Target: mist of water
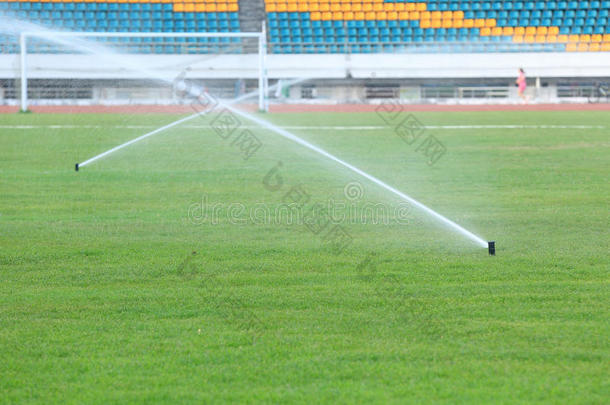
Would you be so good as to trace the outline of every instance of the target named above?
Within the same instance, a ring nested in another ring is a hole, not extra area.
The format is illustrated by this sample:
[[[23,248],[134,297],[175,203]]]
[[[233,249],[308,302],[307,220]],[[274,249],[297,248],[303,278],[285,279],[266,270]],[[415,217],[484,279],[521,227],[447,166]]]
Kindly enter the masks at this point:
[[[389,185],[383,181],[339,158],[323,149],[264,119],[237,108],[225,102],[219,100],[218,105],[264,128],[296,143],[336,163],[361,176],[418,208],[425,213],[431,216],[445,226],[482,247],[487,248],[488,244],[485,240],[430,208],[421,202]],[[139,73],[149,78],[172,85],[174,79],[143,68],[127,55],[120,54],[105,46],[88,41],[81,38],[72,38],[68,40],[52,34],[55,32],[30,23],[19,23],[13,28],[18,28],[15,33],[23,31],[36,31],[47,40],[52,41],[73,49],[102,56],[123,67]],[[85,162],[89,163],[143,138],[142,136],[112,149]],[[205,90],[190,85],[189,90],[194,97],[199,97]],[[12,26],[1,21],[3,28]],[[152,133],[159,132],[165,128],[162,127]]]

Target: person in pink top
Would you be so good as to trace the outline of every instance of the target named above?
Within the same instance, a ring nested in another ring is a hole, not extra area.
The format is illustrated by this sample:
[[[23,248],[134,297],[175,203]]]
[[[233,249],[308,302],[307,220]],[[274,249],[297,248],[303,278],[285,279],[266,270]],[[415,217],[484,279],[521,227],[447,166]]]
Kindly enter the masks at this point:
[[[516,78],[516,83],[518,87],[519,96],[520,96],[524,103],[528,103],[528,98],[525,94],[525,89],[526,91],[527,85],[526,78],[524,70],[521,68],[519,68],[519,75],[517,79]]]

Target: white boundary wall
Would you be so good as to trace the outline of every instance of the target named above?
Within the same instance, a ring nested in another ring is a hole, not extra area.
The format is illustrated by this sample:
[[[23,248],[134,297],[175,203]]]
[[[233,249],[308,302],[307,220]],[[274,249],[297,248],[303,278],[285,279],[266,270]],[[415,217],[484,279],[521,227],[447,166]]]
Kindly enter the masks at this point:
[[[323,55],[267,55],[268,78],[345,78],[349,72],[353,78],[475,78],[514,77],[518,67],[523,67],[530,77],[610,77],[610,52],[592,53],[498,53],[464,54],[346,54]],[[162,72],[167,75],[177,75],[186,68],[190,67],[189,78],[258,78],[258,54],[247,55],[129,55],[129,59],[150,70]],[[57,55],[29,54],[27,58],[29,78],[84,79],[142,79],[141,74],[110,64],[103,57],[90,55]],[[10,79],[19,77],[19,55],[0,55],[0,78]]]

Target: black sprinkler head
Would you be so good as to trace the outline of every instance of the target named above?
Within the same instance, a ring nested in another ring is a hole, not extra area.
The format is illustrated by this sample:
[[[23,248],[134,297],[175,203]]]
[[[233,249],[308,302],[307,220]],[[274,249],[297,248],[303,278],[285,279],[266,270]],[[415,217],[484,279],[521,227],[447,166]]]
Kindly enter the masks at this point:
[[[488,249],[489,255],[494,256],[495,254],[495,241],[489,241],[488,244]]]

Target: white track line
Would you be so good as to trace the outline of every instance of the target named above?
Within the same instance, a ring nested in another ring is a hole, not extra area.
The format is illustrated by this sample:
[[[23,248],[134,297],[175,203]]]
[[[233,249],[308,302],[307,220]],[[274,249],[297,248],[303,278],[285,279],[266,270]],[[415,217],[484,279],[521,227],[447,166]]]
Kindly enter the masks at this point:
[[[428,129],[448,130],[457,129],[607,129],[607,126],[597,125],[454,125],[434,126],[430,125],[424,127]],[[110,129],[145,129],[156,128],[157,126],[151,125],[68,125],[0,125],[0,129]],[[282,128],[293,130],[336,130],[340,131],[373,130],[380,130],[392,128],[388,126],[323,126],[286,126]],[[188,129],[204,129],[210,127],[205,125],[184,125],[183,128]],[[243,126],[249,128],[260,128],[257,126]]]

